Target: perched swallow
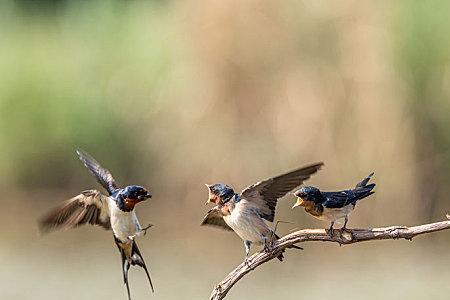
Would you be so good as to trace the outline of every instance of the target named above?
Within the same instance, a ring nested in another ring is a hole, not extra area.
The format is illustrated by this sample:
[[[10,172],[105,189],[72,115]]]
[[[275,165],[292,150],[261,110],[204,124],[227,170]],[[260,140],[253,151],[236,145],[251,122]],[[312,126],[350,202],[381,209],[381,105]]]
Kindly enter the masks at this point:
[[[42,231],[48,231],[56,229],[66,229],[73,228],[88,223],[92,225],[99,225],[107,230],[112,229],[115,242],[120,252],[122,263],[123,279],[127,289],[128,299],[131,299],[128,281],[128,272],[131,265],[136,265],[142,267],[145,271],[149,281],[152,292],[154,291],[153,285],[146,265],[138,247],[134,239],[137,236],[145,235],[147,229],[153,225],[142,228],[136,216],[134,209],[135,205],[140,202],[152,197],[152,196],[144,187],[133,185],[122,188],[117,187],[114,178],[108,170],[100,166],[98,162],[88,154],[80,150],[76,150],[77,154],[88,170],[95,176],[97,180],[108,192],[108,197],[97,190],[88,190],[84,191],[79,195],[62,203],[62,204],[55,208],[40,220],[39,224]]]
[[[251,244],[263,245],[266,251],[270,250],[272,242],[279,238],[267,224],[264,219],[271,222],[274,221],[275,210],[278,199],[282,197],[308,179],[322,167],[323,163],[316,163],[292,171],[254,184],[246,188],[239,194],[235,193],[231,187],[220,183],[207,186],[209,190],[209,197],[207,203],[213,202],[217,205],[210,210],[204,218],[201,225],[210,225],[219,227],[226,230],[233,231],[244,241],[245,251],[245,261],[247,261],[250,250]],[[281,262],[283,258],[282,252],[278,257]],[[300,247],[292,246],[292,248],[302,249]]]
[[[354,209],[357,201],[367,197],[373,193],[374,183],[368,184],[369,181],[374,173],[369,174],[369,175],[356,185],[354,189],[332,192],[321,192],[318,188],[310,186],[302,187],[293,194],[297,197],[297,201],[292,208],[299,206],[304,207],[306,212],[321,220],[326,220],[331,222],[330,233],[332,236],[334,222],[341,218],[345,218],[344,226],[340,229],[345,230],[348,220],[348,216]]]

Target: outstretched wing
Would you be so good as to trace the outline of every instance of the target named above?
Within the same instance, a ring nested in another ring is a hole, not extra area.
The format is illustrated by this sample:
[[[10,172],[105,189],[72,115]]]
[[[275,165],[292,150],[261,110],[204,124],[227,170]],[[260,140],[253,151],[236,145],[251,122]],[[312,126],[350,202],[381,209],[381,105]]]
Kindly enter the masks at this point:
[[[63,230],[76,227],[88,223],[92,225],[100,225],[106,229],[110,229],[110,218],[108,206],[108,197],[95,190],[89,190],[81,192],[81,194],[64,202],[44,216],[39,222],[40,230],[46,232],[58,229],[63,229]]]
[[[87,153],[80,149],[77,149],[76,152],[83,163],[90,172],[95,176],[97,180],[109,193],[111,195],[117,187],[114,179],[112,175],[108,170],[104,168],[91,156]]]
[[[305,180],[309,179],[311,175],[315,173],[323,166],[322,162],[299,168],[290,172],[262,181],[248,187],[241,192],[241,197],[253,203],[258,212],[261,217],[273,223],[277,201],[277,200],[285,195],[290,191],[302,184]]]
[[[223,216],[218,206],[215,206],[215,207],[208,211],[201,224],[201,226],[208,225],[218,227],[225,230],[233,231],[233,229],[227,225],[223,218]]]

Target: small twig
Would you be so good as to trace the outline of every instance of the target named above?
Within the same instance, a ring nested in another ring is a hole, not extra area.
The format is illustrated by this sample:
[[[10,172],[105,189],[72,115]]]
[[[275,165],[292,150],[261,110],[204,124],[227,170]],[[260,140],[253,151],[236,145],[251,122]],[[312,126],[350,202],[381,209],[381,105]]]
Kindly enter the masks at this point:
[[[325,229],[306,229],[297,231],[287,235],[274,242],[272,247],[273,251],[269,252],[260,252],[256,253],[249,258],[246,263],[242,263],[238,266],[222,280],[219,284],[215,286],[210,296],[210,300],[219,300],[224,298],[230,290],[242,277],[262,264],[275,258],[284,249],[297,243],[313,241],[335,242],[341,245],[374,240],[397,239],[405,239],[409,240],[418,235],[444,230],[450,229],[450,214],[446,213],[447,221],[438,222],[410,227],[400,226],[394,226],[381,228],[365,229],[347,229],[344,231],[334,229],[332,237]]]

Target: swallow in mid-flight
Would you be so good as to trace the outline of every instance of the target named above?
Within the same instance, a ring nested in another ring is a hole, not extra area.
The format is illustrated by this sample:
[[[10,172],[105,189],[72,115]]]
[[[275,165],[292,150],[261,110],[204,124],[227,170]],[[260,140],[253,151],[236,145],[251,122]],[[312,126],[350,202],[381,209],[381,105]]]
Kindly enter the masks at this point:
[[[367,197],[375,192],[373,190],[375,183],[368,184],[369,181],[374,173],[372,173],[358,183],[354,189],[332,192],[321,192],[318,188],[310,186],[302,187],[293,194],[297,197],[297,201],[292,208],[299,206],[304,207],[306,212],[307,212],[318,219],[323,220],[330,221],[331,225],[329,229],[332,236],[333,232],[333,228],[334,222],[341,218],[345,218],[344,226],[340,229],[345,230],[348,220],[348,216],[354,209],[357,201]]]
[[[234,231],[244,242],[246,256],[245,261],[246,263],[250,250],[251,244],[264,245],[265,251],[270,251],[271,244],[279,238],[267,224],[265,220],[272,222],[274,221],[275,210],[278,199],[284,196],[289,192],[300,185],[322,167],[323,163],[318,163],[300,168],[279,176],[267,179],[254,184],[246,188],[239,194],[235,193],[231,187],[220,183],[207,186],[209,190],[209,197],[207,203],[213,202],[217,205],[210,210],[204,218],[201,225],[210,225],[219,227],[226,230]],[[283,258],[283,252],[277,257],[281,262]],[[302,248],[295,246],[291,247],[300,249]]]
[[[142,228],[136,216],[134,209],[135,205],[140,202],[152,197],[152,196],[145,188],[135,185],[128,186],[124,188],[117,187],[114,178],[108,170],[100,166],[98,162],[87,153],[78,149],[77,154],[88,170],[95,176],[97,180],[108,192],[107,196],[96,190],[88,190],[84,191],[79,195],[66,201],[51,211],[40,220],[40,227],[42,231],[49,231],[55,229],[66,229],[73,228],[86,223],[102,226],[106,230],[112,229],[115,242],[120,252],[122,263],[122,269],[124,281],[127,289],[128,299],[130,299],[130,291],[128,281],[128,272],[131,265],[136,265],[142,267],[145,271],[150,284],[151,290],[154,291],[152,282],[146,265],[138,247],[135,241],[135,237],[146,233],[146,231],[150,226]]]

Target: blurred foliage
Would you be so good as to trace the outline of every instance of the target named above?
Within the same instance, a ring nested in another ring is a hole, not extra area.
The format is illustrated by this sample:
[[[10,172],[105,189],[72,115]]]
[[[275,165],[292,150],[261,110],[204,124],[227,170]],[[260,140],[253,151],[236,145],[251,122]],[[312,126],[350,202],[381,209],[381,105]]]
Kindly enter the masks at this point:
[[[136,151],[142,144],[142,128],[136,128],[135,124],[139,122],[143,126],[151,126],[150,116],[155,103],[153,92],[170,64],[170,52],[164,40],[168,29],[162,25],[161,6],[153,3],[143,3],[134,9],[146,10],[145,15],[137,19],[131,8],[121,1],[59,2],[57,14],[40,14],[29,16],[27,9],[33,9],[39,5],[32,0],[17,6],[2,1],[1,13],[0,76],[0,141],[3,153],[0,165],[3,172],[3,182],[12,182],[24,187],[54,185],[63,186],[74,171],[74,150],[77,145],[109,161],[114,161],[111,168],[119,168],[126,174],[136,162]]]
[[[422,170],[418,176],[422,198],[429,209],[433,210],[437,199],[446,199],[450,191],[448,183],[450,179],[450,90],[450,3],[446,1],[402,1],[396,4],[398,18],[394,20],[397,45],[396,52],[396,61],[400,68],[409,100],[409,108],[415,119],[414,125],[416,156]]]

